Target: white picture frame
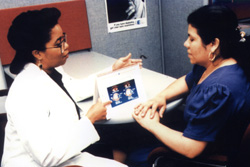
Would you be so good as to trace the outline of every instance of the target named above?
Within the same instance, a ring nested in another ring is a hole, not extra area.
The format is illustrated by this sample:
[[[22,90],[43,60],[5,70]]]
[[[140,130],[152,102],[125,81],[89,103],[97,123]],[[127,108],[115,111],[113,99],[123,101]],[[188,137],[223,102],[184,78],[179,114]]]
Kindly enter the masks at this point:
[[[147,27],[147,15],[146,4],[146,0],[105,0],[106,13],[107,19],[106,18],[107,22],[108,33],[111,33],[123,31],[135,29]]]
[[[135,66],[126,67],[116,71],[106,74],[97,76],[96,81],[96,87],[94,97],[94,103],[96,103],[99,97],[103,103],[104,102],[111,100],[112,102],[111,104],[107,106],[107,108],[108,118],[112,118],[112,116],[114,116],[119,113],[119,114],[130,115],[133,111],[135,106],[140,103],[146,101],[147,99],[142,79],[141,72],[139,65],[135,65]]]

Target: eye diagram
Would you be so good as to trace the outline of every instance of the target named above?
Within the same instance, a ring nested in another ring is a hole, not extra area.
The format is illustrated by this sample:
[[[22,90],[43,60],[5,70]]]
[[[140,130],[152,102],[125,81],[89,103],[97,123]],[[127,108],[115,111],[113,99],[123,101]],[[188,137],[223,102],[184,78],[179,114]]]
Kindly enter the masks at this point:
[[[135,82],[133,78],[132,80],[126,81],[122,83],[115,85],[112,86],[107,88],[107,89],[109,96],[110,100],[112,101],[111,106],[114,107],[118,106],[119,105],[123,104],[127,102],[138,98],[138,94],[137,92]]]

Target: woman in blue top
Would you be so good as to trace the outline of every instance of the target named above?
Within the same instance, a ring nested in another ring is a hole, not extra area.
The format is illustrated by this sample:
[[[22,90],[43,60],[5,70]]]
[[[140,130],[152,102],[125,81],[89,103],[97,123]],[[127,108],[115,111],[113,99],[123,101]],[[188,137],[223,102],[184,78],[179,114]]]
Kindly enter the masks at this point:
[[[250,72],[248,68],[249,58],[247,49],[250,39],[245,36],[244,32],[240,32],[236,15],[229,9],[223,6],[204,6],[191,13],[188,17],[188,37],[184,44],[187,49],[188,54],[191,64],[194,64],[193,70],[188,74],[178,79],[154,98],[145,103],[138,105],[135,109],[133,116],[140,125],[152,133],[162,142],[171,149],[176,152],[189,158],[193,158],[205,153],[210,153],[216,150],[225,153],[230,157],[236,154],[239,143],[244,131],[249,123],[250,109]],[[166,108],[166,102],[188,94],[184,114],[184,118],[186,126],[183,132],[176,131],[160,123],[160,121]]]

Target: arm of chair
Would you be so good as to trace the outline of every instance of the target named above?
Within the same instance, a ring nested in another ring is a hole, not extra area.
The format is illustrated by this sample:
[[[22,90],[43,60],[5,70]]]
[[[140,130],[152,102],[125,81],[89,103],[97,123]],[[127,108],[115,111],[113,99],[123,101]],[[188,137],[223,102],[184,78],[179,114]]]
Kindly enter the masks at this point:
[[[0,96],[6,96],[8,93],[9,89],[2,89],[4,90],[0,90]]]
[[[156,148],[152,151],[150,153],[147,158],[147,162],[151,165],[153,164],[158,157],[163,156],[171,152],[170,151],[167,147],[158,147]]]
[[[167,166],[168,162],[170,164],[172,163],[177,164],[180,166],[196,166],[197,164],[201,164],[205,167],[216,167],[214,166],[221,167],[225,167],[228,161],[227,156],[218,154],[212,155],[211,156],[199,157],[192,159],[187,158],[173,151],[166,147],[158,147],[151,151],[151,152],[148,157],[147,160],[150,165],[154,165],[153,164],[157,167],[160,166]]]

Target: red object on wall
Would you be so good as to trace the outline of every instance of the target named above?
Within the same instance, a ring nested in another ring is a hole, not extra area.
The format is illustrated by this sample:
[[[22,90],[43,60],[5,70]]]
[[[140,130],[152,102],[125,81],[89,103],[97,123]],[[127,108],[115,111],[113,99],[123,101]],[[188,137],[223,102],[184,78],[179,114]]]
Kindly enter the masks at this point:
[[[50,7],[55,7],[61,11],[61,16],[58,23],[62,26],[63,31],[67,33],[67,37],[70,48],[69,47],[70,52],[87,49],[91,49],[91,42],[88,21],[86,7],[85,0],[73,0],[71,1],[60,2],[54,3],[37,5],[33,6],[28,6],[16,8],[12,8],[4,9],[0,10],[0,57],[3,65],[10,64],[15,55],[15,51],[10,45],[7,39],[7,34],[10,26],[15,17],[21,13],[30,10],[39,10],[43,8]]]

